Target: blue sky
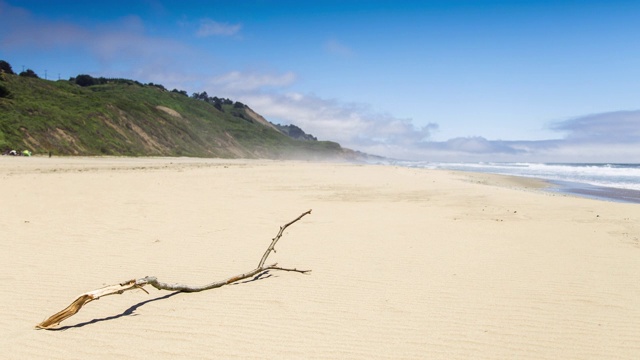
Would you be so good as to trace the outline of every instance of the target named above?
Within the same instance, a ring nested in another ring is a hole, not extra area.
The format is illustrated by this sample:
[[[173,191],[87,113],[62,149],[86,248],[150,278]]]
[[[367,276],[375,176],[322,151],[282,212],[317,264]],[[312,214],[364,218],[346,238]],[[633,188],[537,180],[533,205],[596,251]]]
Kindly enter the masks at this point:
[[[166,87],[224,97],[243,102],[273,122],[297,125],[322,140],[339,141],[343,146],[375,154],[404,159],[446,161],[640,162],[640,1],[366,1],[262,1],[114,0],[107,2],[88,1],[0,0],[0,58],[9,62],[17,72],[26,67],[51,80],[66,79],[80,74],[129,78],[144,82],[160,83]]]

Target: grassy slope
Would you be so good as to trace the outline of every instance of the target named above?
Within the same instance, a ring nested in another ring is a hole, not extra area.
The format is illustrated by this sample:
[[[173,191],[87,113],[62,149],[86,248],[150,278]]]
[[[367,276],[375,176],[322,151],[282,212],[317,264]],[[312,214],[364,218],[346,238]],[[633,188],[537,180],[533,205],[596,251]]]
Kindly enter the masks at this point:
[[[237,109],[225,104],[221,112],[210,104],[152,86],[141,86],[135,83],[98,85],[84,88],[67,81],[54,81],[6,75],[0,84],[11,92],[10,98],[0,98],[0,151],[10,148],[18,150],[29,149],[37,153],[53,152],[57,154],[74,155],[183,156],[214,157],[281,158],[301,156],[324,157],[342,157],[346,153],[336,142],[314,142],[293,140],[270,127],[251,119],[244,108]]]

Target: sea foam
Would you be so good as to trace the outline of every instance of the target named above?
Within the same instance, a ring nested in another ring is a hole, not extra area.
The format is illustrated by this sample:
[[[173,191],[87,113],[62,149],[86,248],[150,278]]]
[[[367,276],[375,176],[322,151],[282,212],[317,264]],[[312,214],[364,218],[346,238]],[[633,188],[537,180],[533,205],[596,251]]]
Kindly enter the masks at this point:
[[[595,186],[634,190],[640,191],[640,164],[598,164],[576,163],[494,163],[490,162],[470,163],[426,162],[407,162],[398,162],[398,165],[436,169],[444,169],[480,172],[536,178],[552,181],[586,184]]]

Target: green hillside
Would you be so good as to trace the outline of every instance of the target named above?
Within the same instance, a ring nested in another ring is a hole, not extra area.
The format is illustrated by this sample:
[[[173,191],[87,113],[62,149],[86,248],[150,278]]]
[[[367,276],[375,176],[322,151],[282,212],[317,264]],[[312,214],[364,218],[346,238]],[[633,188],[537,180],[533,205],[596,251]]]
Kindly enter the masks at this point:
[[[50,81],[33,77],[2,73],[0,80],[0,151],[28,149],[35,154],[79,155],[176,156],[239,158],[288,158],[355,157],[354,152],[342,148],[336,142],[297,140],[284,134],[246,105],[226,99],[214,103],[187,96],[185,92],[168,91],[160,85],[149,84],[143,85],[136,81],[120,79],[103,80],[100,84],[80,87],[75,79]]]

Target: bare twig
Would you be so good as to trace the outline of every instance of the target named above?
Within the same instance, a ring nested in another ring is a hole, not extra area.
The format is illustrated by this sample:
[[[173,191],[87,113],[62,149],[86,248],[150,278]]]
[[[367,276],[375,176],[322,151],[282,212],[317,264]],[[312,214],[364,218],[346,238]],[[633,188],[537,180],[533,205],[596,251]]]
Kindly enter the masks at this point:
[[[307,210],[309,211],[305,212],[290,222],[280,227],[280,229],[278,233],[275,238],[273,238],[272,242],[265,252],[260,261],[258,265],[258,268],[262,268],[271,251],[275,251],[275,245],[282,235],[285,229],[289,226],[298,221],[303,217],[311,213],[311,210]]]
[[[68,307],[51,316],[36,326],[39,329],[52,329],[68,318],[76,314],[83,306],[92,301],[108,295],[122,294],[126,291],[136,289],[141,289],[146,292],[144,285],[150,285],[159,290],[165,290],[183,292],[198,292],[215,288],[234,283],[247,278],[252,277],[268,270],[275,270],[307,273],[312,270],[302,270],[278,267],[276,264],[265,266],[264,264],[270,254],[274,249],[276,244],[283,234],[284,230],[289,226],[298,221],[303,217],[311,213],[310,209],[290,222],[280,227],[280,230],[267,249],[259,262],[258,267],[248,272],[237,275],[224,280],[214,282],[200,286],[191,286],[183,284],[172,284],[161,282],[155,277],[151,276],[147,276],[142,278],[129,280],[119,284],[108,286],[79,295]]]

